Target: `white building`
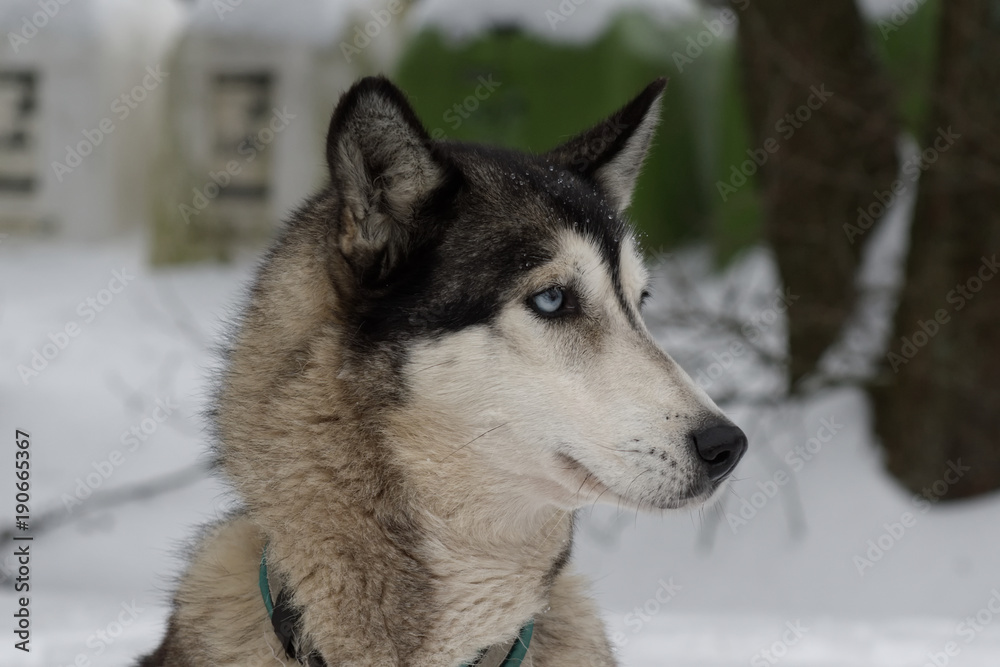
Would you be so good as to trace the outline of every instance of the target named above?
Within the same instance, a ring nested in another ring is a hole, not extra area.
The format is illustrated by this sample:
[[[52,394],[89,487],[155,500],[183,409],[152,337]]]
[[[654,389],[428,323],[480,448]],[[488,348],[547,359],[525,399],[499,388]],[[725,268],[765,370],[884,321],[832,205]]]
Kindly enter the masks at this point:
[[[33,233],[54,233],[75,238],[105,237],[140,221],[143,215],[148,187],[148,157],[153,151],[166,94],[162,69],[163,56],[181,14],[175,0],[7,0],[0,7],[0,230]]]
[[[160,162],[158,182],[162,184],[155,201],[153,260],[168,262],[224,257],[246,241],[257,241],[271,234],[281,219],[325,181],[325,134],[335,102],[358,75],[387,67],[400,44],[403,4],[398,0],[201,0],[194,10],[172,58],[167,136],[169,149]],[[368,40],[356,37],[359,30],[367,32]]]

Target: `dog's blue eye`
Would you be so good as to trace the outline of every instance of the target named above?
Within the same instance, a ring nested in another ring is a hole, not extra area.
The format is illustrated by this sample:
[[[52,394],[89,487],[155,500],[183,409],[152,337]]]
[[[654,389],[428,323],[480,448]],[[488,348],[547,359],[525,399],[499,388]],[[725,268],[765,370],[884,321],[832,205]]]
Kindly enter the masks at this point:
[[[545,316],[555,316],[564,314],[575,310],[575,301],[572,297],[572,294],[562,287],[551,287],[532,296],[529,301],[531,306],[536,313]]]
[[[551,288],[533,296],[535,307],[542,312],[553,313],[560,309],[564,300],[564,296],[563,291],[559,288]]]

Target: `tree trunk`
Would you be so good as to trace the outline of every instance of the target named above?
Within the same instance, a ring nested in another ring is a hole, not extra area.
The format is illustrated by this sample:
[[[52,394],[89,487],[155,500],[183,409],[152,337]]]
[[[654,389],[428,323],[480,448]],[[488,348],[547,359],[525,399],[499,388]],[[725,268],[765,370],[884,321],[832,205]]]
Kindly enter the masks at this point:
[[[835,341],[855,302],[854,280],[860,251],[871,223],[859,216],[859,208],[868,211],[876,201],[874,193],[886,191],[896,176],[899,123],[887,82],[868,43],[866,30],[853,0],[826,0],[817,3],[798,0],[732,0],[732,8],[739,16],[739,44],[746,101],[756,157],[768,156],[758,172],[765,216],[765,235],[774,250],[783,283],[798,299],[789,310],[790,377],[794,382],[814,369],[823,352]]]
[[[1000,4],[994,0],[950,0],[943,4],[938,69],[934,86],[930,127],[924,142],[923,165],[928,169],[921,175],[904,286],[888,351],[884,376],[872,389],[875,408],[875,427],[887,453],[887,468],[909,489],[935,499],[964,497],[1000,488],[1000,280],[996,261],[1000,250],[1000,30]]]

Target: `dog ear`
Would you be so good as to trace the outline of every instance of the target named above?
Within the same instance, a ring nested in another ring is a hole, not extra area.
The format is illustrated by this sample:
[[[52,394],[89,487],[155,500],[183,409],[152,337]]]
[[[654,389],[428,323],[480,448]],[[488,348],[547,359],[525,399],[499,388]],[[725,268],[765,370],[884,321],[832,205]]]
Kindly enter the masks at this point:
[[[594,182],[602,192],[620,212],[629,206],[642,163],[648,151],[658,122],[660,101],[667,82],[661,77],[650,84],[634,99],[602,122],[549,152],[546,157]]]
[[[357,82],[342,97],[333,115],[327,136],[326,155],[332,186],[340,198],[339,247],[348,261],[367,278],[382,280],[405,254],[420,233],[416,219],[421,208],[450,175],[450,168],[437,154],[427,133],[401,91],[384,77],[366,77]]]

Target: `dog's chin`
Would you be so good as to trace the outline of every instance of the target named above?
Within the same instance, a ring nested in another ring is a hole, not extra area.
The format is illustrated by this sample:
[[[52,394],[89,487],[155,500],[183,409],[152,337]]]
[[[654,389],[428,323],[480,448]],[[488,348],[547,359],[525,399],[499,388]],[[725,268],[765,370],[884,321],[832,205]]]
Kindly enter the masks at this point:
[[[627,489],[620,492],[603,482],[598,476],[577,460],[567,455],[561,453],[557,455],[559,476],[558,484],[564,489],[574,495],[573,504],[579,507],[584,505],[601,503],[613,505],[619,508],[647,510],[672,510],[696,507],[707,504],[714,504],[724,491],[728,478],[713,483],[706,480],[702,483],[684,490],[681,494],[665,496],[631,493]]]

